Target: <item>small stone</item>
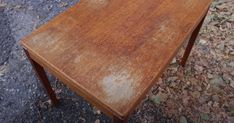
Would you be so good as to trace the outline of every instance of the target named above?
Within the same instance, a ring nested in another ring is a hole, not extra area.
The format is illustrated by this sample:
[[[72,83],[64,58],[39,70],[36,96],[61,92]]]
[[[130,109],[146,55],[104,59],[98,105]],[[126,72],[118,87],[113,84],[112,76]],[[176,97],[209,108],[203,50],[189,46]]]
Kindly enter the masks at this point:
[[[231,62],[228,64],[229,66],[234,68],[234,62]]]
[[[189,99],[191,98],[188,97],[186,97],[182,99],[182,101],[185,106],[189,103]]]
[[[100,123],[100,120],[98,118],[97,121],[96,119],[94,123]]]
[[[186,82],[187,85],[191,85],[191,82],[189,81]]]
[[[212,74],[208,73],[207,76],[209,79],[213,78],[214,76]]]
[[[156,95],[152,95],[149,97],[151,101],[152,100],[155,104],[159,105],[162,101],[163,103],[167,98],[168,97],[167,94],[160,92]]]
[[[198,101],[200,101],[198,102],[202,104],[208,101],[209,97],[207,96],[200,96]]]
[[[54,105],[53,104],[51,100],[48,100],[47,102],[49,105],[50,106]]]
[[[219,8],[217,9],[222,10],[226,8],[227,6],[224,4],[219,4],[221,5],[217,5],[216,8]]]
[[[218,76],[214,78],[210,81],[211,84],[217,87],[224,87],[225,85],[225,83],[223,79],[221,78],[223,77]]]
[[[0,77],[4,75],[8,70],[8,67],[6,65],[2,65],[1,67],[0,65]]]
[[[230,115],[232,117],[234,117],[234,110],[231,110]]]
[[[199,116],[201,116],[201,120],[206,121],[210,120],[209,119],[209,115],[204,113],[203,113]]]
[[[218,102],[220,101],[219,96],[215,95],[213,95],[212,98],[213,101]]]
[[[219,107],[219,103],[215,102],[213,103],[213,107],[218,108]]]
[[[216,47],[220,50],[223,51],[225,47],[225,46],[224,42],[222,42]]]
[[[232,100],[227,104],[231,107],[234,107],[234,100]]]
[[[23,6],[20,5],[17,5],[13,8],[15,9],[19,9]]]
[[[229,84],[230,82],[231,80],[232,82],[232,77],[227,74],[223,74],[223,78],[226,83]]]
[[[207,41],[203,39],[200,39],[199,43],[203,45],[207,44]]]
[[[86,122],[85,118],[81,117],[77,118],[83,122]]]
[[[206,104],[211,107],[213,103],[214,102],[210,101]]]
[[[173,58],[172,62],[171,63],[171,64],[175,64],[177,62],[176,59],[177,58]]]
[[[192,96],[195,98],[199,98],[200,96],[200,92],[198,91],[196,91],[192,93]]]
[[[199,109],[200,111],[205,113],[209,113],[211,108],[206,104],[205,104],[199,107]]]
[[[234,22],[234,14],[232,14],[232,15],[229,20],[229,21]]]
[[[202,91],[202,88],[199,86],[196,87],[198,91]]]
[[[163,101],[164,103],[164,100],[165,102],[168,97],[168,95],[164,93],[160,92],[158,95],[160,96],[162,102]]]
[[[228,123],[234,123],[234,117],[228,117]]]
[[[101,113],[100,109],[99,111],[95,106],[93,109],[94,113],[100,115]]]
[[[233,70],[230,74],[230,75],[234,76],[234,72]]]
[[[180,123],[187,123],[187,121],[186,117],[182,116],[180,118]]]
[[[234,51],[231,51],[229,54],[232,56],[234,56]]]
[[[4,3],[0,3],[0,8],[3,7],[4,7],[8,4]]]
[[[59,4],[59,7],[64,7],[68,6],[68,3],[64,2],[63,2]]]
[[[163,83],[163,79],[161,78],[159,78],[157,83],[160,84],[162,84]]]
[[[154,104],[159,105],[161,102],[161,98],[158,96],[153,95],[148,98],[152,101],[153,101]]]
[[[234,88],[234,81],[231,81],[230,84],[230,86]]]
[[[102,113],[100,112],[102,111],[98,110],[95,112],[100,115]]]
[[[176,81],[178,78],[177,76],[173,77],[169,77],[167,80],[167,81],[172,82]]]
[[[203,71],[203,67],[198,65],[195,65],[194,67],[196,71],[201,72]]]
[[[177,83],[176,82],[172,82],[171,84],[170,82],[170,87],[176,87],[177,85]]]

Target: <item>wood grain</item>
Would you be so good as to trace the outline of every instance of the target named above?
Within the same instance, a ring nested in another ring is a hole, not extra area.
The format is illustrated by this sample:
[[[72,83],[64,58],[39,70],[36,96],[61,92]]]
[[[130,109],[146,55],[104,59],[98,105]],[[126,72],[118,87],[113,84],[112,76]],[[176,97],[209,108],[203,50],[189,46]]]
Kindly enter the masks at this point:
[[[170,62],[186,39],[192,32],[205,15],[206,12],[212,0],[81,0],[81,2],[69,9],[38,29],[28,36],[23,39],[21,43],[25,49],[29,52],[31,57],[45,68],[49,70],[72,89],[108,114],[123,119],[129,115],[140,102]]]

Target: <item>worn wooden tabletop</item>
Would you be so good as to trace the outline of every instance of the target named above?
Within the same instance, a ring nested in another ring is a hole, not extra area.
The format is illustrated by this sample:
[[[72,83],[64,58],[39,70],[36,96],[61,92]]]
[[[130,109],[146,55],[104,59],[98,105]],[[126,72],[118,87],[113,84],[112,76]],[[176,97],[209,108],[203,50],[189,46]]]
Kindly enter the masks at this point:
[[[180,47],[188,37],[204,16],[209,6],[211,0],[81,0],[81,2],[69,9],[35,31],[30,35],[23,39],[21,43],[28,51],[32,58],[54,74],[72,89],[108,114],[120,117],[126,117],[136,107],[152,86],[168,64],[175,55]]]

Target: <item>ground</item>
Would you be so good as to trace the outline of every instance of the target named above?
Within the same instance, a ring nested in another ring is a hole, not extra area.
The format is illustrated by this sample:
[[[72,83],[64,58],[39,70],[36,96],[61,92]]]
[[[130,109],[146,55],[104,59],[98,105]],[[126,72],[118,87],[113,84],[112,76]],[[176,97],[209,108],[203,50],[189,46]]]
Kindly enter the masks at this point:
[[[234,122],[234,0],[215,0],[212,5],[193,50],[185,68],[179,67],[178,63],[183,53],[184,49],[183,47],[176,57],[149,93],[147,97],[130,118],[130,122],[147,122],[152,123],[156,122],[169,123],[178,122],[182,123],[191,122]],[[95,122],[111,122],[109,118],[87,102],[81,97],[71,91],[48,72],[52,85],[61,101],[61,104],[57,107],[52,106],[41,85],[35,76],[33,71],[22,49],[19,44],[20,39],[31,32],[39,26],[45,23],[55,16],[78,2],[80,0],[69,0],[69,2],[65,0],[0,0],[0,122]]]

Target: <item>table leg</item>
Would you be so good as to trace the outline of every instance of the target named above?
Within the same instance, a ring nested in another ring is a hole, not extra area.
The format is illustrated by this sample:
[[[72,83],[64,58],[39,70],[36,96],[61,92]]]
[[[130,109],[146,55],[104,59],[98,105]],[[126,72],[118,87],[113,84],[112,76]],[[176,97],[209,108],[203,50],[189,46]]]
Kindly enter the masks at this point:
[[[112,123],[127,123],[128,122],[128,118],[124,119],[125,120],[119,119],[119,118],[114,116],[113,119]]]
[[[185,67],[186,62],[190,54],[195,42],[200,30],[202,26],[206,16],[205,16],[193,32],[187,46],[184,54],[180,64],[181,64],[182,67]]]
[[[24,50],[28,58],[36,73],[41,82],[46,90],[53,104],[56,105],[58,104],[58,99],[57,99],[55,94],[50,84],[45,71],[43,67],[33,60],[30,56],[27,50]]]

